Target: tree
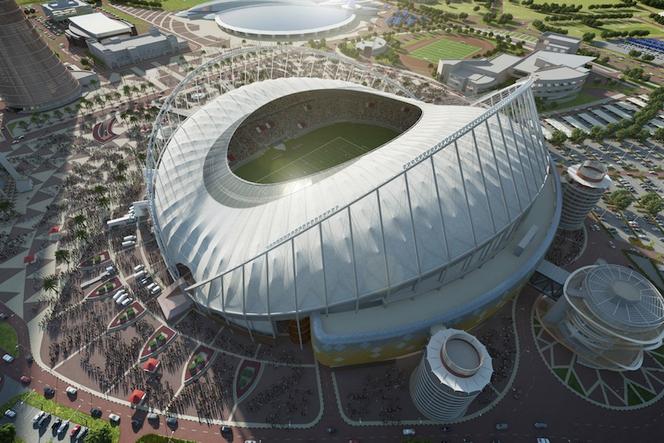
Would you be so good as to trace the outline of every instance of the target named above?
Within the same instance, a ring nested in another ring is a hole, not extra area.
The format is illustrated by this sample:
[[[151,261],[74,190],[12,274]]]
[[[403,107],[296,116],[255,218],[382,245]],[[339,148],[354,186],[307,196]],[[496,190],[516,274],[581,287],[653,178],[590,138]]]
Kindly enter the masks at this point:
[[[634,198],[628,190],[624,189],[620,189],[613,192],[608,195],[607,199],[607,203],[613,207],[618,211],[621,212],[627,209],[631,204],[634,200]]]
[[[8,423],[0,426],[0,442],[11,442],[15,441],[16,437],[16,429],[13,423]]]
[[[57,249],[54,254],[56,261],[56,263],[60,263],[64,262],[68,264],[69,264],[70,257],[70,253],[68,250],[64,249]]]
[[[660,212],[664,209],[664,200],[660,197],[658,193],[654,192],[649,192],[640,198],[639,203],[644,210],[652,217],[654,217]]]
[[[587,136],[587,134],[583,131],[578,128],[574,128],[572,132],[570,138],[571,141],[577,144],[579,144],[583,142]]]
[[[78,214],[72,218],[73,222],[73,223],[78,226],[82,226],[85,225],[86,221],[86,219],[84,215],[82,214]]]
[[[658,128],[653,135],[654,139],[660,142],[664,142],[664,128]]]
[[[567,137],[562,131],[556,130],[552,133],[551,139],[548,141],[555,146],[561,146],[567,139]]]
[[[592,32],[585,32],[582,37],[583,41],[590,43],[588,42],[590,42],[595,38],[596,34]]]
[[[47,276],[42,279],[42,289],[47,292],[53,292],[57,293],[58,291],[58,282],[59,280],[57,275],[52,274]]]
[[[112,443],[112,434],[110,429],[108,426],[104,426],[96,429],[91,429],[86,438],[84,443]]]

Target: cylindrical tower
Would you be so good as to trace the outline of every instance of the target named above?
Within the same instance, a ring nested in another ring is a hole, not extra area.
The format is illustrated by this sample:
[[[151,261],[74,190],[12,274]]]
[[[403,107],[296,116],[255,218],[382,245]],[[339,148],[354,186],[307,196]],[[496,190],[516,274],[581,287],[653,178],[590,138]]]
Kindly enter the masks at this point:
[[[611,184],[611,179],[607,176],[607,171],[604,165],[597,161],[588,160],[580,164],[574,165],[569,167],[562,180],[563,188],[563,204],[561,218],[559,227],[568,230],[575,230],[581,228],[587,215]]]
[[[22,111],[40,111],[55,108],[71,102],[80,96],[81,88],[79,83],[59,60],[50,48],[43,41],[14,0],[0,0],[0,96],[5,102],[7,107]]]
[[[638,369],[643,361],[643,351],[661,346],[664,335],[664,299],[654,285],[643,276],[629,268],[617,265],[593,265],[581,268],[570,274],[564,285],[564,294],[543,318],[544,323],[558,340],[576,353],[579,362],[589,367],[621,371]]]
[[[410,389],[411,396],[418,410],[429,419],[445,422],[453,421],[463,416],[471,403],[490,381],[493,372],[491,358],[486,349],[475,337],[463,331],[454,329],[444,329],[437,332],[431,337],[418,367],[411,376]]]

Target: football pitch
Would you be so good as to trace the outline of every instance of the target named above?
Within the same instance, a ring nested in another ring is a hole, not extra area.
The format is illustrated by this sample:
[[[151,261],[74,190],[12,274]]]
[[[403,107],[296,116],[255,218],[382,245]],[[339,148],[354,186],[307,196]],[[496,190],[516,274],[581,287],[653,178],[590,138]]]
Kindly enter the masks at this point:
[[[410,52],[411,56],[434,63],[441,59],[463,59],[481,50],[479,47],[472,45],[443,38]]]
[[[293,139],[285,140],[282,147],[271,147],[266,150],[258,157],[234,170],[235,174],[247,181],[264,184],[275,183],[290,180],[324,170],[364,154],[396,137],[398,132],[388,128],[368,124],[343,122],[316,129]]]

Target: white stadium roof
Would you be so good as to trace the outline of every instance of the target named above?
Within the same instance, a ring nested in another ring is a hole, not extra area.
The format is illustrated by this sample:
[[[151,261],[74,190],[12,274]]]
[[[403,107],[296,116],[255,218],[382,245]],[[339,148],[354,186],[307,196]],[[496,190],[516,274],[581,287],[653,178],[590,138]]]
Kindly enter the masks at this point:
[[[536,120],[529,120],[524,104],[516,106],[510,119],[503,113],[496,114],[428,159],[414,166],[415,162],[430,155],[434,146],[488,112],[482,107],[433,105],[393,95],[344,81],[313,78],[286,78],[257,82],[225,93],[196,111],[178,127],[162,153],[155,174],[153,212],[162,250],[169,262],[187,265],[198,285],[194,298],[213,310],[239,316],[256,317],[314,311],[357,300],[417,280],[421,275],[436,271],[493,239],[520,219],[537,196],[546,179],[549,164]],[[379,94],[416,105],[423,110],[419,121],[400,136],[363,156],[311,176],[271,185],[255,184],[240,179],[231,172],[226,159],[229,140],[240,123],[260,107],[280,97],[299,92],[327,89],[344,89]],[[412,165],[407,174],[397,175]],[[352,203],[349,210],[337,211]]]

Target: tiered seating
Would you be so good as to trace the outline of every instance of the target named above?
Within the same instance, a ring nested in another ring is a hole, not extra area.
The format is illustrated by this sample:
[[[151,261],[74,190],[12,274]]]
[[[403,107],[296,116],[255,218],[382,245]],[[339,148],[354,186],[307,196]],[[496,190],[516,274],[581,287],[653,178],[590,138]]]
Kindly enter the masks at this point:
[[[419,118],[420,112],[417,107],[389,98],[357,91],[331,90],[321,90],[294,94],[277,99],[258,109],[239,126],[229,143],[228,160],[231,168],[246,159],[251,157],[268,148],[317,128],[339,122],[348,122],[369,123],[391,128],[402,133]]]

